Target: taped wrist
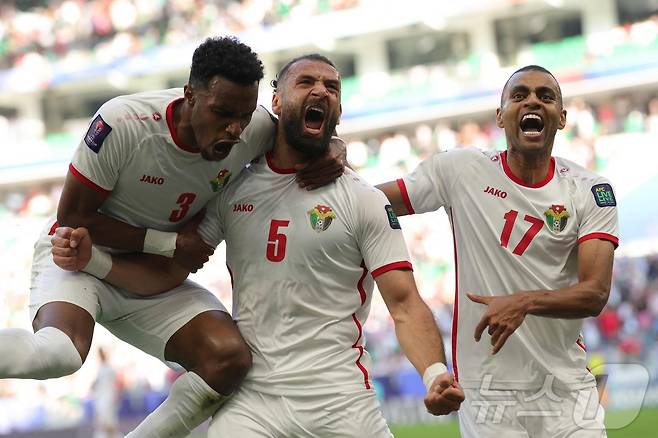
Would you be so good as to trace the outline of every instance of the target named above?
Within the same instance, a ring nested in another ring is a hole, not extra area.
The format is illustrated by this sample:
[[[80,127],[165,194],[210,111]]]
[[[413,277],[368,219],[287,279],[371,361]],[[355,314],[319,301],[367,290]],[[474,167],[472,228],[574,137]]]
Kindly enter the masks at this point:
[[[423,382],[425,386],[427,391],[429,391],[434,381],[437,376],[448,371],[446,365],[440,362],[437,362],[427,367],[423,374]]]
[[[172,258],[176,249],[176,242],[178,233],[174,232],[165,232],[149,228],[147,229],[144,241],[143,252],[146,253],[164,256],[170,258]]]
[[[112,268],[112,259],[111,255],[103,251],[99,250],[96,246],[92,245],[91,256],[89,261],[82,271],[90,274],[99,279],[104,279],[108,275]]]

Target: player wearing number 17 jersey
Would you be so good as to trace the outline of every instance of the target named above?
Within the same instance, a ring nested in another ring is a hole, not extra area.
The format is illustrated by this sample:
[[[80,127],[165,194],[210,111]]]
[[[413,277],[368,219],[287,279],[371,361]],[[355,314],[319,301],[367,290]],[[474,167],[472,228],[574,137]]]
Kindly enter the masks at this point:
[[[566,116],[557,82],[549,72],[537,66],[530,66],[513,74],[504,89],[497,122],[506,132],[508,147],[504,152],[484,152],[472,149],[460,149],[435,155],[422,162],[414,172],[396,182],[387,183],[382,187],[400,213],[423,213],[445,207],[453,229],[457,275],[452,340],[454,374],[466,392],[467,405],[460,412],[462,436],[572,436],[599,436],[603,434],[602,414],[578,417],[584,408],[572,391],[595,394],[595,379],[586,367],[585,345],[581,334],[582,318],[598,314],[606,303],[609,291],[614,247],[618,244],[616,203],[611,185],[607,180],[569,161],[550,156],[555,132],[564,126]],[[513,390],[516,394],[496,421],[482,406],[494,406],[501,396],[489,390]],[[479,340],[486,327],[491,346]],[[594,396],[593,411],[599,405]],[[542,388],[552,394],[542,396]]]

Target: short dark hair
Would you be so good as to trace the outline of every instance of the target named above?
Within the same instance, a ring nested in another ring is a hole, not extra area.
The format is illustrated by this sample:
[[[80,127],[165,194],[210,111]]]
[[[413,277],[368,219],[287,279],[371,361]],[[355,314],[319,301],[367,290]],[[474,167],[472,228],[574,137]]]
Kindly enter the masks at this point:
[[[501,107],[503,102],[503,101],[507,87],[512,77],[518,73],[529,71],[538,71],[550,75],[555,81],[557,85],[558,89],[558,96],[560,104],[562,104],[562,93],[560,85],[557,79],[550,71],[543,67],[538,65],[530,64],[532,65],[527,65],[518,69],[510,75],[505,84],[502,91],[501,96]]]
[[[248,85],[261,80],[264,76],[262,63],[255,52],[248,46],[240,42],[237,38],[231,36],[208,38],[196,48],[193,55],[189,78],[189,84],[206,87],[211,79],[218,76],[239,84]]]
[[[276,92],[277,91],[277,87],[280,82],[285,76],[288,72],[291,66],[300,61],[305,60],[319,61],[327,64],[336,69],[335,65],[330,59],[325,56],[318,53],[311,53],[303,55],[294,58],[284,65],[278,73],[275,79],[273,79],[270,84]]]

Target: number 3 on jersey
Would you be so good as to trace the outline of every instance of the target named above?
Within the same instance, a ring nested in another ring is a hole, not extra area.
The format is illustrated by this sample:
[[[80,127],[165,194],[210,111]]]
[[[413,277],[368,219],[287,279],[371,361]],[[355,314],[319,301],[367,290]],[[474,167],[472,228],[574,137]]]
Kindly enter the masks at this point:
[[[196,193],[182,193],[177,199],[176,203],[180,206],[180,208],[171,212],[169,219],[170,222],[177,222],[184,218],[187,214],[189,210],[189,207],[196,198]]]
[[[287,236],[278,230],[289,225],[289,220],[278,220],[272,219],[270,226],[268,240],[266,250],[266,257],[269,261],[276,262],[280,262],[285,258],[286,250]]]
[[[542,219],[529,215],[525,215],[524,220],[532,225],[530,227],[525,233],[520,241],[516,246],[512,252],[517,255],[521,256],[528,247],[533,239],[542,228],[544,223]],[[514,210],[510,210],[504,215],[505,223],[501,235],[500,242],[501,246],[507,248],[514,225],[518,215],[518,212]]]

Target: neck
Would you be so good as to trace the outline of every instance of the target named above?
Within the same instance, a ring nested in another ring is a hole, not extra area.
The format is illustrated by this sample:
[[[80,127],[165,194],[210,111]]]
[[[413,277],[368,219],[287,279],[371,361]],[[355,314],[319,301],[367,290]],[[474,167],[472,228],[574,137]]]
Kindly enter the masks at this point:
[[[513,148],[508,147],[507,152],[507,163],[511,172],[527,185],[534,185],[544,180],[549,170],[551,159],[551,147],[536,154],[523,153]]]
[[[277,130],[275,141],[271,156],[273,164],[278,168],[283,169],[290,169],[295,168],[296,165],[301,165],[307,163],[310,159],[310,158],[293,147],[287,142],[283,130],[279,127]]]
[[[192,149],[198,149],[195,140],[190,122],[190,113],[191,109],[186,100],[182,99],[174,103],[173,112],[173,121],[176,134],[181,142],[188,147]]]

